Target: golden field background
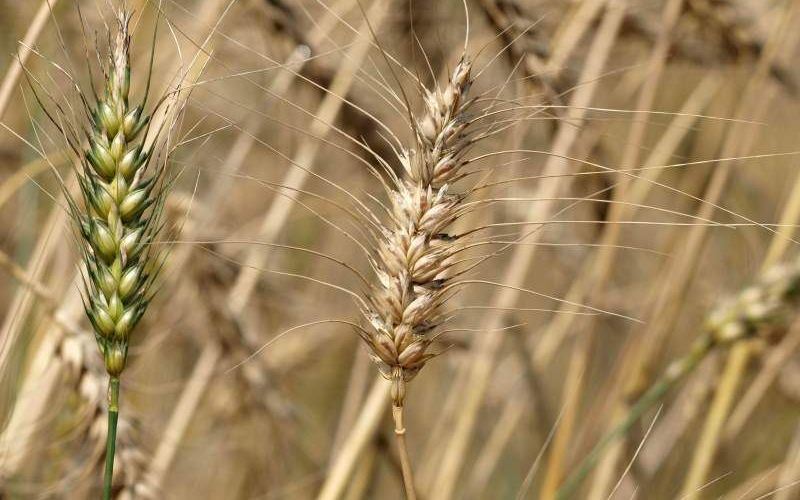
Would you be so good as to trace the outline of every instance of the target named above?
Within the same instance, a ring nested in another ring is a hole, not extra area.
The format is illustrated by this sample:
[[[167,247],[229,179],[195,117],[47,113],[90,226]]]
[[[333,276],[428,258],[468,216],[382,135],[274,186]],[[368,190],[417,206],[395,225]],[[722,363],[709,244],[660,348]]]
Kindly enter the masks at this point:
[[[442,85],[462,54],[467,30],[477,78],[472,91],[516,110],[496,118],[514,125],[478,144],[470,156],[506,151],[477,161],[499,185],[480,193],[487,203],[458,223],[457,230],[491,224],[496,243],[467,255],[478,256],[509,246],[470,273],[473,278],[510,286],[472,285],[450,299],[460,309],[434,360],[410,383],[406,406],[407,437],[420,499],[548,498],[670,363],[686,354],[717,303],[752,283],[771,264],[796,261],[800,194],[798,159],[797,45],[800,32],[800,2],[793,0],[440,0],[186,0],[129,2],[137,20],[133,46],[133,93],[142,92],[155,22],[159,19],[152,86],[160,92],[197,58],[207,60],[189,99],[172,162],[178,181],[167,203],[170,254],[156,300],[135,332],[122,392],[115,484],[118,498],[325,498],[403,498],[400,468],[392,431],[387,388],[351,326],[323,320],[359,321],[359,309],[341,288],[357,290],[359,281],[322,252],[369,275],[369,266],[359,248],[360,228],[341,209],[349,193],[370,204],[387,196],[366,166],[376,161],[354,138],[399,170],[386,130],[409,142],[411,135],[398,89],[403,88],[415,114],[423,105],[417,83]],[[58,71],[69,54],[81,72],[85,52],[103,46],[109,11],[104,1],[0,2],[0,77],[11,92],[0,100],[0,498],[98,498],[105,439],[105,374],[79,299],[78,256],[55,176],[30,146],[48,125],[25,80],[27,70],[56,88],[69,84]],[[574,499],[797,498],[800,493],[800,328],[789,313],[766,339],[761,335],[714,350],[648,410],[590,473]],[[51,146],[47,155],[65,179],[71,175],[64,153]],[[14,61],[32,45],[20,74]]]

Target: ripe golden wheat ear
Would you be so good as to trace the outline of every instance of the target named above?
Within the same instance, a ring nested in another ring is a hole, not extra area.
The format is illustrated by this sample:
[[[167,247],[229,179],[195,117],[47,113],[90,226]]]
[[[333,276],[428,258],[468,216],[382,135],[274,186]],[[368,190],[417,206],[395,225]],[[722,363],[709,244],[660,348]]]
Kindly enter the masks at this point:
[[[455,68],[447,88],[425,91],[426,112],[415,126],[416,146],[398,154],[405,171],[405,178],[394,178],[389,188],[392,218],[382,232],[374,268],[378,278],[369,297],[369,307],[364,314],[371,328],[362,333],[382,374],[392,382],[392,399],[395,406],[402,406],[405,395],[405,386],[434,354],[427,351],[438,329],[445,321],[444,304],[452,292],[449,280],[456,253],[464,248],[460,238],[447,234],[448,229],[463,213],[461,206],[465,194],[451,192],[451,185],[463,175],[464,154],[471,142],[468,132],[469,118],[465,115],[475,101],[467,98],[471,82],[471,63],[463,57]]]
[[[493,123],[486,128],[476,126],[476,122],[493,114],[483,103],[494,101],[468,95],[473,84],[472,63],[464,53],[453,69],[446,86],[423,89],[424,111],[419,117],[412,116],[413,145],[396,153],[403,170],[401,175],[394,175],[383,160],[390,179],[385,185],[390,203],[388,220],[379,230],[376,254],[371,263],[377,278],[367,296],[362,312],[368,325],[359,332],[380,372],[391,384],[391,397],[406,492],[409,498],[415,498],[413,479],[404,437],[403,409],[407,385],[436,354],[430,347],[445,331],[443,327],[451,318],[452,310],[445,306],[460,287],[468,283],[462,276],[478,264],[463,265],[470,259],[459,259],[457,255],[477,244],[473,236],[483,228],[452,235],[452,225],[482,203],[465,203],[478,186],[459,192],[454,185],[475,172],[466,172],[465,168],[470,162],[466,154],[476,142],[508,126]],[[479,264],[488,257],[478,258]]]

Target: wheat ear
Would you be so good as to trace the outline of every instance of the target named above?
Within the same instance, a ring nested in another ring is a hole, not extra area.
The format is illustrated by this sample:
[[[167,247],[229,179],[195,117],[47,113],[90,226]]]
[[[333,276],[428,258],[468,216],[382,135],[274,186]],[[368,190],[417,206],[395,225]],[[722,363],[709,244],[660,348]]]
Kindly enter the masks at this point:
[[[159,132],[170,127],[160,126],[148,140],[150,117],[144,110],[148,91],[140,105],[132,106],[129,102],[131,71],[129,51],[131,39],[129,29],[131,15],[123,6],[115,14],[117,26],[103,72],[103,86],[101,96],[92,89],[93,103],[82,92],[78,91],[85,110],[85,123],[74,123],[57,104],[55,113],[47,113],[72,151],[81,192],[82,204],[68,196],[69,211],[77,229],[83,268],[83,305],[94,331],[109,379],[108,394],[108,427],[104,476],[103,498],[110,499],[112,481],[119,403],[120,376],[125,369],[131,332],[143,316],[152,297],[152,286],[163,261],[157,250],[151,245],[161,229],[160,218],[167,186],[164,173],[166,162],[153,153]]]
[[[146,176],[151,157],[143,144],[134,144],[150,119],[141,106],[131,107],[128,102],[130,85],[129,30],[130,14],[121,10],[118,14],[118,30],[105,75],[105,96],[97,100],[92,122],[90,144],[83,161],[83,171],[79,177],[81,189],[86,205],[80,219],[80,232],[85,245],[83,255],[87,278],[86,295],[86,312],[95,330],[97,343],[102,353],[109,378],[108,411],[108,427],[103,495],[110,499],[111,493],[119,402],[120,376],[125,368],[130,334],[143,315],[151,298],[149,291],[158,268],[158,259],[149,246],[159,229],[160,201],[163,196],[163,184],[159,183],[163,168]]]
[[[582,482],[598,462],[607,446],[625,435],[644,413],[660,400],[670,388],[692,370],[710,353],[716,349],[734,346],[751,339],[772,337],[776,333],[783,334],[790,316],[800,294],[800,259],[793,263],[775,266],[763,274],[757,282],[741,291],[737,296],[718,305],[708,316],[703,334],[696,339],[686,355],[672,362],[657,381],[642,395],[618,424],[606,433],[575,469],[573,473],[558,491],[557,496],[558,500],[566,500],[573,496]]]
[[[467,99],[471,82],[471,62],[464,56],[455,67],[448,85],[443,89],[425,90],[426,111],[414,126],[415,146],[398,154],[405,171],[404,178],[395,178],[388,190],[391,203],[391,219],[380,235],[377,257],[373,263],[377,278],[363,312],[370,326],[361,332],[382,375],[391,382],[391,395],[394,421],[407,497],[413,499],[415,495],[410,463],[406,449],[403,410],[407,384],[435,354],[427,352],[445,318],[443,306],[449,294],[449,281],[454,254],[464,247],[458,238],[447,235],[447,228],[461,216],[460,204],[465,195],[451,192],[450,187],[459,177],[464,155],[470,143],[466,133],[469,120],[466,114],[473,101]]]

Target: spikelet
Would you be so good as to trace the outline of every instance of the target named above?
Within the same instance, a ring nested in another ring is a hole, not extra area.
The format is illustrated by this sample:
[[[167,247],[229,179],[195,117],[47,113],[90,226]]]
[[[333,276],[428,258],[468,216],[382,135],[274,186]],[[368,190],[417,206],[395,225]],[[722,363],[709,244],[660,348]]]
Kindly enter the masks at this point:
[[[427,352],[437,330],[445,320],[443,306],[448,296],[446,285],[451,274],[454,254],[463,247],[457,238],[447,234],[448,227],[458,219],[463,195],[451,191],[452,183],[460,178],[464,155],[470,143],[467,131],[469,120],[467,112],[474,101],[466,98],[472,82],[470,74],[471,64],[465,57],[455,67],[449,83],[443,90],[438,88],[425,92],[425,112],[415,126],[416,146],[398,154],[406,175],[401,179],[396,179],[389,192],[392,218],[382,231],[376,260],[373,264],[377,277],[364,314],[370,327],[362,333],[383,376],[392,381],[392,398],[396,406],[402,406],[406,385],[435,354]]]
[[[800,295],[800,259],[793,262],[784,263],[773,266],[759,276],[755,282],[741,290],[737,295],[721,300],[708,314],[705,321],[703,334],[694,341],[688,354],[670,364],[666,371],[668,379],[678,379],[714,349],[728,347],[738,342],[756,338],[772,342],[785,334],[789,322],[796,313],[797,300]]]
[[[705,327],[717,344],[728,344],[754,336],[766,337],[774,330],[785,326],[787,317],[791,315],[800,291],[800,260],[793,262],[776,265],[768,270],[753,284],[742,290],[738,295],[719,304],[708,316]]]
[[[108,58],[108,67],[104,70],[105,82],[103,96],[96,99],[88,134],[88,141],[78,174],[84,207],[75,212],[83,245],[83,257],[86,273],[85,309],[96,334],[97,343],[103,355],[107,373],[117,378],[125,368],[130,334],[145,312],[150,299],[149,291],[158,268],[158,255],[152,251],[150,245],[159,229],[160,203],[164,194],[162,178],[163,168],[150,168],[152,156],[143,144],[149,117],[143,110],[144,104],[133,106],[129,103],[131,70],[129,58],[130,35],[128,30],[130,15],[121,11],[118,16],[118,30]]]

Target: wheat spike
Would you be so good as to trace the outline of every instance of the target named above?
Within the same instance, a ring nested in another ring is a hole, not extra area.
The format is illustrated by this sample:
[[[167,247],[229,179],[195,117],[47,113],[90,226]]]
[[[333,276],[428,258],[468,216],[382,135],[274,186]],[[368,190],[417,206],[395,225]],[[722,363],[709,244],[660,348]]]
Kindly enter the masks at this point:
[[[151,157],[150,152],[135,142],[149,121],[141,106],[130,107],[129,100],[131,70],[129,55],[130,38],[129,31],[130,14],[121,9],[118,14],[118,29],[105,74],[105,96],[97,100],[93,113],[89,142],[78,178],[85,204],[84,211],[76,215],[84,245],[83,259],[87,276],[85,306],[109,375],[109,418],[104,486],[104,498],[110,498],[113,472],[119,392],[119,377],[126,366],[130,334],[143,315],[151,298],[149,291],[158,269],[157,258],[149,246],[159,229],[160,201],[164,192],[160,179],[163,168],[146,176]]]
[[[78,237],[83,271],[83,306],[90,321],[109,377],[108,406],[108,428],[104,490],[104,498],[110,498],[119,400],[119,378],[126,367],[130,335],[144,314],[152,298],[152,287],[164,260],[152,244],[160,231],[163,203],[169,183],[165,175],[167,161],[159,154],[152,154],[161,144],[157,137],[171,124],[165,121],[150,135],[150,115],[145,110],[149,88],[149,78],[142,102],[136,106],[129,102],[131,78],[130,49],[131,38],[129,29],[131,14],[124,5],[115,12],[116,32],[109,36],[110,46],[105,65],[102,69],[103,83],[100,96],[92,86],[92,100],[78,88],[77,92],[84,108],[84,120],[77,120],[53,99],[54,112],[49,112],[44,102],[37,96],[48,117],[59,130],[72,153],[81,194],[81,201],[73,199],[62,184]]]
[[[370,328],[360,331],[382,375],[391,382],[391,397],[406,494],[412,500],[415,496],[410,464],[405,445],[403,414],[406,385],[435,354],[428,351],[440,327],[446,320],[444,304],[450,295],[454,254],[464,247],[460,239],[447,233],[448,228],[463,214],[461,203],[466,195],[452,192],[451,187],[462,175],[465,154],[473,140],[468,134],[467,127],[471,122],[467,112],[475,101],[467,98],[472,82],[470,61],[463,56],[454,69],[448,85],[443,89],[424,90],[425,112],[414,126],[415,146],[397,153],[405,174],[404,178],[395,178],[389,190],[391,219],[379,236],[377,255],[372,264],[377,277],[363,311]]]
[[[405,386],[434,354],[427,352],[436,330],[445,320],[442,309],[447,296],[447,283],[453,262],[453,256],[462,246],[457,238],[447,234],[447,229],[460,216],[459,205],[464,195],[451,192],[451,184],[459,178],[463,156],[470,142],[465,130],[469,122],[466,113],[472,102],[467,97],[471,82],[471,64],[465,57],[455,67],[447,88],[426,91],[425,99],[426,111],[415,127],[416,147],[399,153],[399,159],[405,170],[405,178],[396,180],[390,194],[392,217],[390,224],[384,228],[374,265],[378,277],[364,313],[371,327],[362,333],[382,374],[392,382],[392,398],[395,406],[402,406],[405,394]]]
[[[130,333],[142,317],[150,299],[148,292],[152,283],[157,259],[149,246],[159,228],[158,217],[161,208],[157,206],[163,193],[163,184],[159,183],[163,169],[147,175],[151,157],[150,152],[136,142],[150,119],[141,106],[132,107],[129,103],[130,75],[129,47],[130,39],[128,28],[131,15],[120,11],[118,31],[108,64],[104,97],[98,99],[92,115],[91,134],[79,178],[86,209],[78,216],[84,247],[84,262],[88,279],[86,312],[97,335],[97,342],[104,357],[106,370],[113,377],[118,377],[125,368]]]

